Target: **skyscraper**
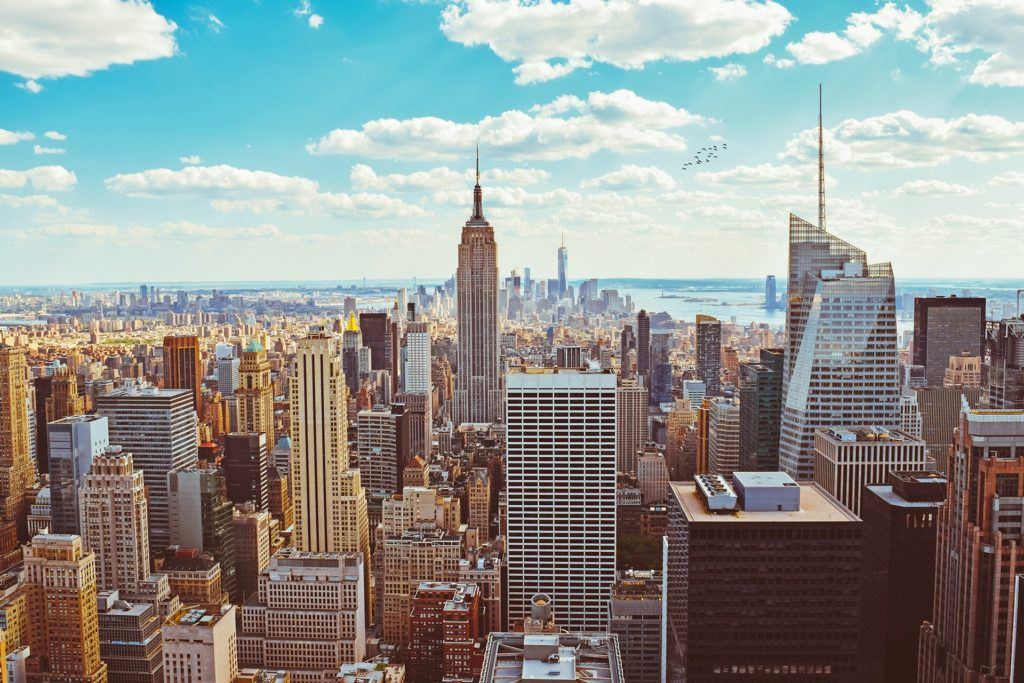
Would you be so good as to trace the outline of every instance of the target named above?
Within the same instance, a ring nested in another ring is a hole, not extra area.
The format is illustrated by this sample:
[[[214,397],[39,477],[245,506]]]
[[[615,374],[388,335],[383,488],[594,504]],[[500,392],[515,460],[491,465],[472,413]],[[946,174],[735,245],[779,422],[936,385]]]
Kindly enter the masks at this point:
[[[353,310],[348,316],[342,335],[342,346],[343,370],[350,395],[354,395],[358,393],[361,381],[359,362],[360,352],[363,348],[362,335],[356,315]],[[372,351],[367,349],[367,353],[371,354],[370,360],[372,366]]]
[[[370,410],[360,411],[357,416],[357,446],[359,458],[359,467],[364,485],[369,491],[393,493],[401,490],[401,473],[409,459],[409,432],[403,406],[397,405],[390,407],[379,405]]]
[[[650,387],[651,353],[651,338],[650,319],[645,310],[641,310],[637,316],[637,324],[636,345],[637,359],[636,363],[637,369],[637,374],[643,376],[643,381],[646,386]]]
[[[266,434],[267,444],[274,443],[274,429],[273,384],[270,364],[265,350],[259,341],[251,340],[244,349],[239,367],[239,385],[235,392],[238,414],[238,431],[243,432],[261,432]]]
[[[159,389],[151,385],[129,380],[122,388],[96,398],[97,414],[108,417],[109,441],[132,454],[135,466],[143,472],[149,497],[149,520],[150,548],[155,552],[162,552],[170,542],[168,500],[168,474],[189,468],[198,461],[198,451],[196,414],[193,407],[194,394],[188,389]]]
[[[78,415],[84,412],[85,406],[85,398],[78,395],[77,379],[67,366],[56,367],[50,378],[49,394],[45,400],[45,422],[50,423],[67,416]]]
[[[720,397],[709,399],[708,428],[707,471],[730,479],[733,472],[739,469],[740,441],[740,406],[737,400]]]
[[[51,532],[62,534],[82,534],[79,520],[79,491],[95,457],[103,453],[109,444],[108,421],[105,417],[93,415],[77,415],[62,418],[47,425],[48,448],[50,456]]]
[[[782,400],[782,382],[784,355],[783,349],[761,349],[759,363],[741,363],[739,381],[740,409],[740,441],[739,468],[743,471],[778,471],[778,450]]]
[[[559,607],[559,623],[571,631],[605,631],[609,591],[615,579],[616,519],[616,375],[607,372],[530,369],[509,372],[506,378],[507,423],[507,605],[510,624],[530,615],[531,598],[538,593],[548,594]]]
[[[457,316],[457,368],[454,407],[455,423],[491,423],[500,421],[502,417],[500,375],[497,248],[493,228],[483,215],[478,157],[477,164],[477,182],[474,188],[474,202],[472,215],[463,227],[458,253],[458,266],[456,276]]]
[[[240,359],[235,356],[235,348],[229,344],[217,344],[215,351],[216,374],[218,390],[224,397],[234,396],[236,390],[239,386]]]
[[[180,545],[184,549],[193,549],[201,553],[210,553],[220,565],[221,589],[237,601],[236,594],[234,540],[232,520],[234,505],[224,494],[223,476],[217,468],[203,464],[186,470],[170,473],[168,477],[170,513],[170,539],[172,544]]]
[[[940,297],[914,298],[913,363],[924,367],[928,386],[942,386],[945,372],[951,356],[958,356],[965,352],[970,356],[984,356],[986,299],[978,297]]]
[[[649,401],[651,405],[671,402],[673,398],[673,370],[670,355],[674,341],[673,333],[669,330],[658,330],[651,334],[649,388]]]
[[[34,479],[34,468],[29,449],[29,425],[26,407],[28,395],[26,355],[23,349],[0,345],[0,526],[5,527],[0,532],[0,551],[4,556],[3,564],[7,564],[7,554],[21,555],[16,542],[27,540],[27,518],[29,503],[26,491]]]
[[[132,455],[115,445],[93,459],[91,471],[86,475],[79,495],[82,525],[82,537],[85,548],[96,555],[96,571],[98,586],[103,590],[119,590],[129,595],[138,595],[140,584],[150,575],[149,526],[148,508],[143,473],[135,470]]]
[[[722,354],[721,345],[721,323],[718,319],[708,315],[698,314],[696,318],[696,349],[695,354],[696,378],[704,382],[707,388],[707,394],[713,396],[719,394],[721,389]]]
[[[844,426],[897,426],[899,422],[899,371],[893,271],[889,263],[868,265],[866,253],[824,230],[824,156],[819,148],[819,226],[815,226],[791,214],[789,232],[789,266],[786,357],[784,371],[784,399],[781,428],[779,462],[781,469],[799,480],[812,478],[814,461],[813,433],[817,427]]]
[[[568,257],[567,250],[564,244],[564,232],[561,244],[557,252],[557,265],[559,289],[559,297],[565,296],[568,288],[567,279],[567,275]]]
[[[987,337],[988,357],[984,370],[985,384],[982,391],[982,404],[990,408],[999,409],[1024,409],[1024,318],[1012,318],[988,324]]]
[[[616,451],[617,471],[627,473],[636,473],[637,452],[648,439],[648,390],[635,380],[622,380],[616,392],[616,420],[617,442]]]
[[[765,288],[765,310],[775,310],[777,306],[776,279],[775,275],[769,275],[766,277]]]
[[[203,366],[198,338],[194,335],[169,335],[164,337],[163,344],[164,376],[164,388],[171,389],[187,389],[192,392],[193,400],[193,407],[199,417],[203,415],[202,394]]]
[[[1009,681],[1014,607],[1014,575],[1024,572],[1024,558],[1019,551],[1024,509],[1010,501],[1019,501],[1024,491],[1024,411],[972,410],[965,403],[961,410],[954,453],[948,467],[947,499],[938,514],[934,607],[932,620],[921,625],[918,679],[921,683],[944,683],[948,681]]]
[[[269,505],[268,476],[269,453],[266,434],[261,432],[237,433],[227,434],[224,438],[224,454],[222,463],[228,498],[235,504],[250,502],[259,510],[267,510]]]

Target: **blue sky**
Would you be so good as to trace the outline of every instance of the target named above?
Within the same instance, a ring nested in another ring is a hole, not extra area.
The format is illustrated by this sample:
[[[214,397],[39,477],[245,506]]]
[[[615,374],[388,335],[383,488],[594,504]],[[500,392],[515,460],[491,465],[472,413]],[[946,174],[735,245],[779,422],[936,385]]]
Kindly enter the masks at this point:
[[[0,118],[0,284],[23,284],[139,280],[442,277],[452,273],[460,226],[468,214],[474,144],[481,143],[486,213],[496,228],[502,271],[531,266],[535,277],[552,276],[561,232],[570,251],[575,276],[726,277],[784,273],[787,212],[815,219],[817,83],[824,82],[829,228],[905,276],[1020,276],[1024,259],[1021,189],[1024,185],[1024,3],[1008,0],[939,0],[898,3],[743,0],[549,1],[469,0],[464,2],[212,0],[204,3],[40,0],[0,8]],[[681,170],[701,148],[725,143],[717,159]]]

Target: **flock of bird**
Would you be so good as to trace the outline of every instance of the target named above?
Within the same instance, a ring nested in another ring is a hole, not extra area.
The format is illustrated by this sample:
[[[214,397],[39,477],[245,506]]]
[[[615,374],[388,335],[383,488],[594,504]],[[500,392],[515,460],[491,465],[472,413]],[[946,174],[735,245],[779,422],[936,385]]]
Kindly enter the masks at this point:
[[[714,145],[703,147],[699,151],[699,153],[694,155],[694,160],[683,164],[682,168],[683,172],[696,165],[703,165],[710,164],[713,159],[719,159],[718,152],[727,150],[727,143],[721,143],[721,145]]]

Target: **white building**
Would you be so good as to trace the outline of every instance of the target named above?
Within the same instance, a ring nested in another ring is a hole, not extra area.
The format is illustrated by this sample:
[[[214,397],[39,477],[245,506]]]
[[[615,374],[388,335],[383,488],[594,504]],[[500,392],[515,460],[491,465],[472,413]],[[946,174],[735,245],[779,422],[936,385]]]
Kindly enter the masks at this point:
[[[165,683],[233,683],[239,671],[238,662],[238,642],[236,626],[236,606],[229,604],[219,605],[196,605],[183,607],[162,626]]]
[[[78,491],[95,458],[109,446],[108,423],[107,418],[95,415],[72,415],[46,424],[49,458],[51,517],[50,532],[64,534],[80,534]]]
[[[740,409],[738,400],[719,397],[711,400],[708,435],[708,468],[711,473],[730,478],[733,472],[739,468],[740,441],[739,443]]]
[[[406,324],[406,356],[404,378],[406,392],[424,395],[429,395],[431,390],[431,324],[426,321],[413,321]]]
[[[511,371],[506,376],[507,597],[509,624],[529,617],[532,595],[547,593],[559,607],[559,624],[570,630],[605,631],[610,589],[615,580],[616,516],[616,376],[608,372],[529,368]]]
[[[637,452],[648,439],[648,392],[641,382],[634,379],[624,379],[618,388],[616,402],[617,441],[616,458],[618,472],[635,473],[637,468]]]

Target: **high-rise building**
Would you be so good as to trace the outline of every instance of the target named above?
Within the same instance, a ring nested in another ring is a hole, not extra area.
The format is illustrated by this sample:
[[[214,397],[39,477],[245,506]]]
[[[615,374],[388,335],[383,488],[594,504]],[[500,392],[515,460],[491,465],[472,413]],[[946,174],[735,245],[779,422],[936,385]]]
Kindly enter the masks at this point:
[[[641,501],[643,505],[665,501],[667,497],[669,484],[669,472],[663,447],[651,443],[639,453],[637,459],[636,476],[641,492]]]
[[[243,605],[239,643],[239,657],[242,666],[287,671],[292,682],[299,683],[332,680],[344,663],[362,661],[366,655],[366,574],[361,553],[314,553],[285,548],[272,557],[269,566],[260,574],[257,598]]]
[[[708,395],[717,395],[721,388],[722,357],[721,336],[721,322],[713,316],[698,314],[696,318],[695,373],[697,378],[705,383]]]
[[[723,680],[734,671],[752,680],[842,681],[848,683],[858,682],[861,593],[861,521],[815,484],[797,484],[783,472],[735,473],[733,489],[723,478],[710,474],[688,483],[672,483],[668,525],[668,602],[670,678],[695,683]]]
[[[199,416],[203,415],[202,395],[203,365],[198,337],[191,335],[168,335],[163,338],[164,389],[187,389],[192,393],[193,403],[193,408]]]
[[[648,393],[646,388],[635,379],[621,380],[616,393],[616,431],[617,435],[616,454],[616,463],[617,471],[627,473],[636,472],[637,451],[648,441]]]
[[[466,484],[468,504],[468,525],[478,531],[480,544],[486,544],[490,541],[491,501],[491,479],[488,469],[483,467],[476,467],[471,470]]]
[[[925,440],[929,458],[935,461],[937,471],[947,472],[947,463],[954,440],[954,431],[958,425],[962,402],[966,399],[971,408],[979,407],[982,400],[982,387],[922,387],[914,390],[922,425],[921,437]]]
[[[407,438],[407,443],[403,457],[407,465],[409,459],[417,454],[427,459],[432,451],[432,430],[433,412],[432,399],[430,395],[404,392],[400,392],[395,395],[392,408],[393,412],[402,414],[406,423],[405,429]]]
[[[149,526],[148,506],[143,473],[135,470],[132,455],[115,445],[94,458],[90,471],[85,477],[79,493],[82,537],[85,548],[95,554],[97,582],[101,590],[118,590],[131,596],[140,593],[140,585],[150,575]]]
[[[238,431],[243,432],[262,432],[266,434],[268,444],[274,442],[274,410],[273,405],[274,393],[271,367],[265,350],[259,341],[253,340],[248,343],[244,349],[239,367],[239,383],[235,393],[238,416]]]
[[[95,555],[85,551],[80,536],[60,534],[37,534],[24,549],[25,582],[28,588],[28,611],[38,638],[30,654],[43,681],[58,681],[70,683],[102,683],[107,681],[107,666],[100,656]]]
[[[65,417],[82,414],[85,409],[85,398],[78,395],[77,377],[66,365],[55,368],[50,378],[49,391],[44,404],[45,423],[50,423]]]
[[[892,683],[917,680],[917,651],[921,622],[931,619],[934,596],[936,528],[938,513],[945,499],[947,482],[945,476],[934,472],[894,472],[889,473],[887,483],[867,484],[861,502],[861,517],[863,521],[864,576],[863,641],[864,680]]]
[[[98,596],[98,627],[101,659],[107,664],[107,683],[160,683],[164,682],[163,667],[163,644],[160,619],[153,605],[144,602],[134,603],[121,599],[117,591],[101,591]]]
[[[458,582],[475,584],[480,588],[483,611],[486,618],[485,631],[499,631],[506,628],[503,606],[504,584],[502,560],[497,552],[480,552],[470,549],[467,553],[467,558],[459,560]]]
[[[164,675],[164,683],[234,683],[239,672],[238,655],[238,638],[236,622],[236,606],[228,604],[203,604],[186,606],[170,617],[162,627]]]
[[[463,228],[458,251],[458,266],[456,275],[457,319],[457,373],[455,378],[454,423],[491,423],[500,421],[502,416],[499,337],[497,248],[493,228],[483,215],[478,159],[473,211]]]
[[[382,637],[388,642],[402,644],[408,643],[410,618],[413,597],[419,584],[425,581],[450,582],[457,580],[462,549],[461,538],[440,528],[423,525],[418,529],[410,530],[385,538],[383,545],[381,573],[383,577],[382,599],[383,609]]]
[[[562,368],[570,368],[579,369],[584,367],[584,362],[583,349],[578,345],[561,345],[556,348],[555,367]]]
[[[418,585],[412,600],[409,643],[406,652],[407,675],[410,683],[430,683],[457,676],[473,680],[479,672],[483,657],[482,618],[480,591],[476,585],[444,582],[423,582]]]
[[[817,429],[815,433],[815,481],[856,515],[860,516],[862,496],[866,485],[886,481],[889,471],[921,471],[927,469],[927,449],[924,441],[900,430],[877,427],[837,427]]]
[[[51,532],[61,534],[82,534],[79,520],[79,491],[95,457],[103,453],[109,445],[107,417],[92,415],[74,415],[56,420],[47,425],[47,438],[50,466]]]
[[[1024,571],[1024,558],[1019,551],[1024,525],[1024,509],[1010,501],[1019,501],[1024,489],[1024,410],[976,410],[962,406],[955,450],[947,470],[948,481],[947,497],[938,514],[934,607],[932,619],[921,626],[918,680],[922,683],[975,680],[982,681],[1009,681],[1014,607],[1014,585],[1012,577]]]
[[[739,468],[743,471],[778,471],[778,450],[782,403],[782,384],[784,356],[784,349],[761,349],[759,362],[741,363],[739,377],[740,415],[740,441]]]
[[[357,416],[357,444],[359,463],[363,484],[369,491],[393,493],[401,490],[401,473],[410,458],[408,423],[403,404],[393,404],[392,406],[376,405],[370,410],[360,411]]]
[[[341,526],[337,493],[340,480],[348,469],[347,413],[344,379],[336,339],[321,328],[315,326],[305,338],[299,340],[291,383],[290,399],[292,448],[290,472],[295,518],[294,544],[298,549],[313,552],[341,552],[340,542]]]
[[[620,336],[620,349],[619,353],[620,367],[620,378],[625,379],[631,377],[635,370],[631,361],[630,352],[635,350],[636,342],[632,326],[628,324],[624,326]]]
[[[107,417],[110,443],[119,446],[132,455],[134,464],[143,473],[148,494],[150,546],[152,552],[160,552],[170,544],[168,497],[168,477],[171,473],[187,469],[198,461],[197,419],[193,405],[194,395],[186,389],[161,389],[135,381],[126,381],[124,388],[96,397],[97,413]]]
[[[385,311],[365,311],[359,313],[359,327],[361,334],[363,347],[370,349],[371,370],[384,370],[390,374],[393,382],[397,381],[397,374],[393,365],[397,364],[398,360],[395,356],[395,346],[398,340],[393,337],[392,321],[389,313]]]
[[[651,366],[651,336],[650,319],[645,310],[641,310],[637,316],[636,350],[637,354],[636,367],[637,374],[643,376],[644,386],[649,386]]]
[[[559,605],[559,620],[568,630],[605,630],[607,623],[607,598],[615,578],[616,526],[616,375],[607,372],[540,369],[511,370],[506,377],[507,429],[506,480],[507,503],[507,600],[509,621],[521,620],[529,615],[532,595],[546,593]]]
[[[557,266],[559,290],[558,295],[563,298],[568,290],[567,272],[568,264],[568,258],[567,249],[564,244],[564,233],[561,244],[557,252]]]
[[[411,321],[406,324],[406,355],[404,379],[405,392],[425,395],[429,395],[432,387],[431,370],[431,323],[427,321]]]
[[[217,344],[215,350],[215,365],[218,391],[225,397],[234,396],[236,390],[240,385],[240,359],[235,356],[235,347],[229,344]]]
[[[984,369],[985,383],[982,393],[984,406],[995,409],[1024,409],[1024,317],[989,323],[986,334],[988,355]]]
[[[250,503],[236,509],[232,520],[236,571],[236,593],[240,604],[244,604],[257,591],[259,576],[269,565],[271,554],[271,518],[269,512],[257,509]]]
[[[228,434],[224,437],[224,451],[222,465],[226,487],[227,497],[236,505],[251,501],[260,510],[267,510],[269,505],[268,462],[269,457],[267,435],[262,432],[254,432],[244,433],[236,432]]]
[[[729,478],[739,469],[740,445],[740,405],[737,400],[720,397],[709,399],[707,443],[707,472]]]
[[[35,478],[34,465],[30,454],[28,413],[26,409],[28,398],[28,373],[24,349],[0,345],[0,565],[9,566],[20,560],[18,542],[27,540],[27,518],[30,502],[26,492]]]
[[[766,277],[765,288],[765,309],[770,311],[776,309],[777,307],[776,279],[775,275],[769,275]]]
[[[650,369],[648,386],[650,390],[648,402],[652,405],[673,402],[673,368],[670,356],[674,341],[673,333],[669,330],[657,330],[650,335]]]
[[[357,317],[354,311],[349,313],[342,335],[342,354],[343,370],[350,395],[355,396],[359,390],[363,374],[360,370],[360,352],[363,348],[362,337]],[[368,349],[366,353],[373,354]]]
[[[982,356],[984,351],[986,299],[978,297],[938,297],[914,298],[913,363],[924,367],[926,381],[929,386],[941,386],[951,357],[965,353],[971,356]]]
[[[899,366],[895,306],[895,287],[892,267],[887,263],[868,265],[866,253],[826,231],[824,190],[825,186],[822,118],[819,110],[819,214],[817,227],[790,213],[789,230],[789,274],[787,288],[786,351],[784,373],[784,397],[780,439],[779,463],[782,470],[799,480],[813,478],[814,454],[813,433],[818,427],[878,425],[892,427],[899,424]]]
[[[224,494],[223,476],[217,468],[202,464],[189,469],[169,474],[170,542],[184,549],[193,549],[211,554],[221,566],[221,586],[223,591],[236,598],[236,567],[232,521],[234,505]]]
[[[620,573],[613,587],[609,604],[609,621],[608,632],[617,636],[624,670],[629,672],[630,683],[663,683],[666,670],[666,643],[665,576],[662,571],[639,570],[627,570]]]
[[[948,366],[945,370],[943,377],[943,387],[977,387],[981,386],[982,368],[982,358],[979,356],[961,355],[950,356]]]

